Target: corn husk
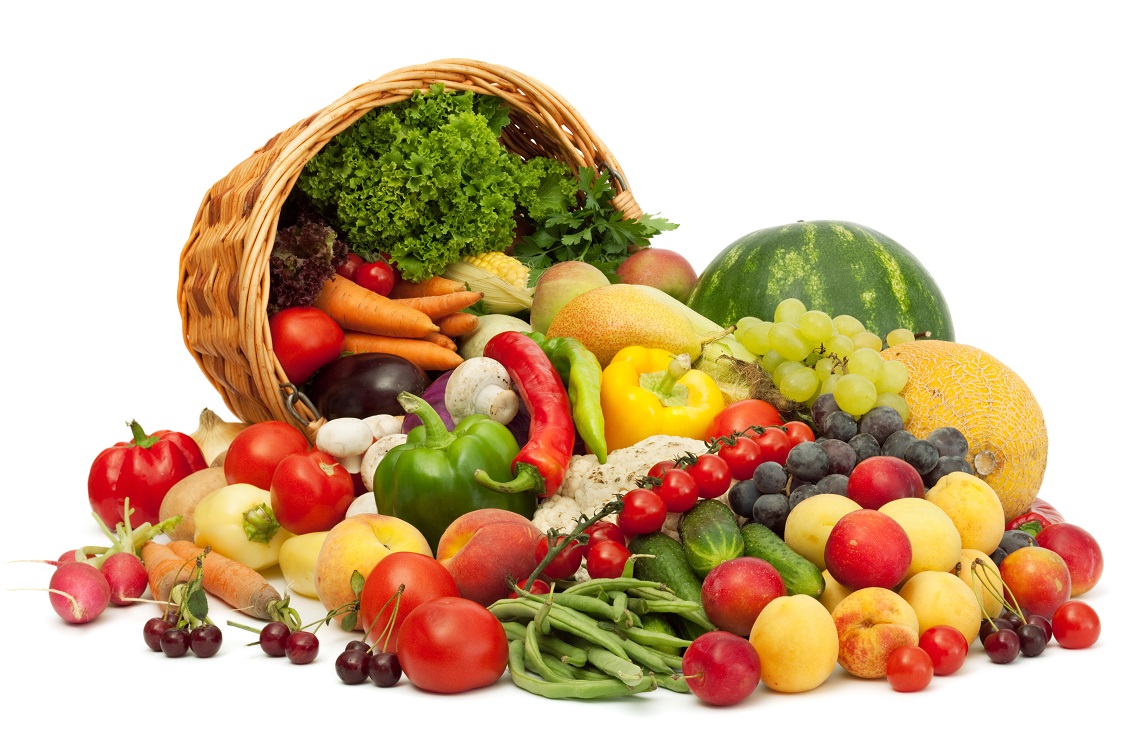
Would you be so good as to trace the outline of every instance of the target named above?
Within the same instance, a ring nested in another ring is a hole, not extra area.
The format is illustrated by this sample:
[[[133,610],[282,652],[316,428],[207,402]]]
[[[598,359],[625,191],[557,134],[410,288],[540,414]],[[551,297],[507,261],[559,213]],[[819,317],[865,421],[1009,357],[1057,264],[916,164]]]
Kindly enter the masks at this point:
[[[463,282],[469,290],[484,293],[481,305],[487,314],[515,314],[530,308],[533,298],[533,289],[520,288],[506,281],[495,274],[462,261],[458,261],[450,265],[442,272],[441,276]]]

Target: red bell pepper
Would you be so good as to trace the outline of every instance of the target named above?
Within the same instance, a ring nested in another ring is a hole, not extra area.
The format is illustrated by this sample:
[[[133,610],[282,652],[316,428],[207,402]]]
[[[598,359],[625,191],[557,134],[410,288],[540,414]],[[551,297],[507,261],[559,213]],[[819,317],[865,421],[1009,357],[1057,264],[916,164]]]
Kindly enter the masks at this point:
[[[1058,523],[1064,522],[1064,518],[1053,506],[1037,497],[1032,504],[1029,511],[1018,516],[1009,521],[1006,527],[1007,530],[1021,530],[1035,537],[1045,527]]]
[[[127,424],[134,434],[130,442],[120,442],[101,451],[92,463],[88,479],[88,492],[91,506],[108,527],[113,528],[124,519],[124,501],[128,497],[132,516],[130,522],[134,528],[146,522],[156,524],[159,520],[159,509],[165,495],[177,481],[208,466],[197,443],[187,434],[162,429],[148,436],[134,420]]]

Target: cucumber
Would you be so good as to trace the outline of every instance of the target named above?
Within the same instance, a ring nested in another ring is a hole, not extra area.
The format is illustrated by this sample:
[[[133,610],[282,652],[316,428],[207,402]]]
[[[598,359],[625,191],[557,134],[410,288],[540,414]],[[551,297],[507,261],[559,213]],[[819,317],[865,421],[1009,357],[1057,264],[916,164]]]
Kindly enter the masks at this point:
[[[816,566],[793,549],[779,536],[766,526],[758,523],[749,523],[740,528],[745,548],[745,555],[760,558],[772,564],[780,574],[789,595],[805,594],[818,599],[825,590],[825,581],[821,572]]]
[[[688,563],[683,547],[679,542],[660,532],[634,536],[627,545],[632,554],[653,555],[634,559],[634,576],[640,579],[663,583],[681,599],[702,604],[701,584]],[[693,640],[708,630],[696,623],[688,621],[677,615],[672,615],[675,628],[682,638]]]
[[[716,499],[704,499],[679,517],[678,531],[688,564],[700,580],[721,563],[744,555],[744,542],[738,526],[736,517],[728,505]]]

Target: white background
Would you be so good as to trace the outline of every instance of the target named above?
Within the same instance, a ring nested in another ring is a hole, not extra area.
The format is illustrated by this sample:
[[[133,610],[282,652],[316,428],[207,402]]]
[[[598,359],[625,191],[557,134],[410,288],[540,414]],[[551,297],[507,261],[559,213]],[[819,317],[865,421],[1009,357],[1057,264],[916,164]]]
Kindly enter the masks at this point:
[[[241,646],[251,636],[230,627],[219,658],[170,660],[146,650],[140,636],[148,608],[111,610],[89,627],[67,627],[50,610],[45,593],[0,590],[0,636],[8,694],[6,729],[18,736],[67,730],[71,740],[124,729],[137,741],[295,741],[434,744],[473,737],[506,743],[674,739],[925,745],[1045,740],[1111,731],[1120,656],[1120,347],[1119,276],[1122,152],[1120,13],[1106,4],[1070,3],[1064,12],[1023,3],[896,4],[740,3],[741,11],[703,3],[354,3],[227,3],[182,4],[40,3],[6,11],[0,48],[3,224],[0,229],[5,408],[2,559],[48,558],[99,538],[85,495],[86,472],[99,449],[128,437],[125,421],[191,432],[203,406],[230,416],[183,346],[175,297],[178,257],[204,191],[274,134],[335,100],[353,86],[399,67],[451,56],[501,63],[544,81],[570,100],[620,160],[641,206],[682,223],[660,243],[688,255],[699,271],[724,246],[752,230],[801,219],[850,219],[887,233],[917,255],[941,285],[954,316],[957,339],[996,355],[1026,379],[1046,414],[1050,437],[1049,465],[1041,495],[1100,539],[1108,564],[1100,586],[1085,597],[1103,617],[1103,640],[1089,652],[1058,649],[1002,667],[989,663],[976,645],[964,671],[909,696],[838,673],[815,692],[791,697],[759,690],[736,709],[716,710],[671,693],[597,705],[546,702],[503,683],[483,691],[442,699],[404,685],[392,690],[342,686],[330,665],[347,636],[323,629],[320,660],[300,668]],[[0,588],[45,587],[50,567],[21,563],[0,567]]]

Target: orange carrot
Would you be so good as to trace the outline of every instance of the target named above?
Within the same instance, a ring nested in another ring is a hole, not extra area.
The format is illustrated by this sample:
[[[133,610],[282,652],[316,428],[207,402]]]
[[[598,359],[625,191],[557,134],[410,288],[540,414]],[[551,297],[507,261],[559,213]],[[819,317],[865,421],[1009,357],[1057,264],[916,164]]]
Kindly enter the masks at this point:
[[[475,330],[479,322],[479,318],[474,314],[463,312],[455,312],[440,318],[435,321],[439,328],[441,333],[451,338],[456,338],[466,334]]]
[[[398,338],[345,330],[343,351],[353,353],[388,353],[397,355],[415,363],[424,370],[431,371],[455,369],[463,360],[456,352],[426,340]]]
[[[141,554],[149,579],[149,587],[153,600],[166,604],[170,598],[172,590],[176,584],[190,581],[195,568],[194,559],[186,559],[180,556],[163,544],[153,541],[149,541],[141,546]]]
[[[392,299],[412,298],[465,291],[466,287],[464,283],[439,276],[433,276],[428,279],[418,282],[412,282],[401,279],[396,283],[390,295]]]
[[[417,338],[436,330],[436,326],[423,311],[412,309],[395,300],[388,299],[341,276],[335,275],[327,280],[314,305],[332,317],[342,328],[381,335],[410,338]]]
[[[269,608],[271,603],[281,601],[281,595],[262,575],[247,565],[219,554],[211,550],[204,557],[202,582],[204,590],[222,600],[240,612],[267,621],[274,619]],[[167,546],[183,560],[193,560],[203,553],[203,549],[186,540],[171,541]]]
[[[456,343],[448,336],[440,332],[434,332],[428,334],[421,339],[441,346],[452,351],[456,351]]]
[[[396,300],[399,304],[410,307],[425,314],[434,320],[462,310],[481,300],[483,296],[483,292],[463,291],[453,293],[434,295]]]

